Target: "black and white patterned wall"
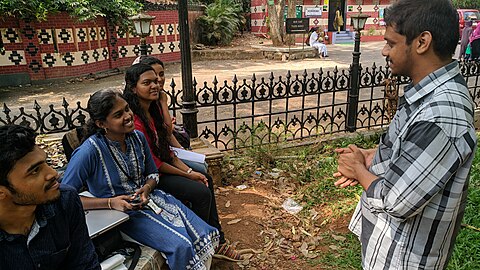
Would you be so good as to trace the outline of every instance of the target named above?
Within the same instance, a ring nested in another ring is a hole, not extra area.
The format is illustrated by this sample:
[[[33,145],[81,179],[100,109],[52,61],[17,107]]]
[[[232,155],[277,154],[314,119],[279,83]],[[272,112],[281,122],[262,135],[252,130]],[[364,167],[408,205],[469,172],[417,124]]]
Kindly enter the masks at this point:
[[[67,21],[55,27],[50,23],[25,22],[18,20],[17,26],[0,22],[0,68],[6,73],[28,72],[33,80],[44,79],[61,76],[74,76],[78,74],[78,69],[67,69],[63,72],[48,73],[54,68],[82,67],[82,65],[98,63],[108,61],[108,68],[103,64],[100,69],[120,67],[129,61],[116,61],[125,58],[133,58],[140,55],[139,40],[137,36],[127,33],[116,26],[110,25],[105,21],[104,25],[93,24],[85,23],[75,25]],[[147,50],[148,54],[166,54],[180,51],[179,42],[179,23],[157,23],[153,22],[150,37],[147,38],[148,45]],[[90,67],[81,72],[95,72],[99,70],[96,65]],[[157,18],[164,18],[162,12],[158,10]],[[60,21],[65,14],[59,14]]]
[[[19,29],[13,28],[0,28],[0,66],[13,66],[26,65],[25,52],[24,50],[8,50],[6,47],[7,44],[15,43],[22,44],[21,35],[20,37]]]
[[[69,52],[47,52],[41,54],[42,64],[43,68],[59,67],[76,66],[93,63],[109,59],[109,52],[108,47],[101,47],[102,41],[107,40],[106,27],[81,27],[77,28],[42,29],[36,30],[40,44],[73,44],[86,43],[95,45],[90,47],[98,47],[93,49],[83,50],[73,50]]]
[[[148,54],[161,54],[166,53],[179,52],[180,50],[178,38],[173,41],[169,41],[168,36],[172,36],[178,37],[178,24],[168,24],[164,24],[152,25],[150,35],[153,39],[153,43],[148,44],[147,51]],[[133,45],[118,45],[118,57],[120,58],[140,56],[139,44]],[[117,27],[116,31],[118,39],[126,38],[127,34]]]

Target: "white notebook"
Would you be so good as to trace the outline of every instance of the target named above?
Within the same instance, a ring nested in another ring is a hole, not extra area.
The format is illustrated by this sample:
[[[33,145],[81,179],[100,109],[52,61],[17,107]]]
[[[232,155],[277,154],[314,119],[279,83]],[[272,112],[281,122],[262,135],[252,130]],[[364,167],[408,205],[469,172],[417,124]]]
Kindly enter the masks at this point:
[[[171,147],[171,150],[175,152],[176,156],[180,159],[194,161],[192,162],[204,163],[205,161],[206,156],[203,154],[201,154],[175,147]]]

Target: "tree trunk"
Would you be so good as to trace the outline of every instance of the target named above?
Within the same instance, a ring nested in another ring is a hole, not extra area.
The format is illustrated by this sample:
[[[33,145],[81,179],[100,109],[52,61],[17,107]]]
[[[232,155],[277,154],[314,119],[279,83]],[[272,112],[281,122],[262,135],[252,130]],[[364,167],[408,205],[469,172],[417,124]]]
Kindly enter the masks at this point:
[[[277,0],[274,5],[268,5],[268,19],[269,17],[268,23],[269,27],[270,37],[274,46],[280,46],[284,45],[285,30],[284,29],[284,12],[285,0]]]
[[[287,18],[296,18],[296,0],[288,0]],[[295,34],[286,34],[285,37],[285,44],[288,45],[294,45],[295,43]]]

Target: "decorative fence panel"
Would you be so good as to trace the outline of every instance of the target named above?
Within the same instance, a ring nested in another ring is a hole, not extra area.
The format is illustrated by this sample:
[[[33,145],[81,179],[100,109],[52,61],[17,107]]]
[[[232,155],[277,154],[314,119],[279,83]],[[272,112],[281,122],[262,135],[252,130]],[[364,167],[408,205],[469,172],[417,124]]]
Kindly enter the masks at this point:
[[[272,72],[268,78],[258,78],[254,75],[249,79],[238,80],[236,76],[230,81],[217,82],[216,76],[212,83],[205,82],[201,86],[194,80],[193,84],[196,95],[197,107],[199,111],[197,115],[199,136],[211,141],[219,150],[231,150],[256,145],[301,139],[346,131],[345,127],[351,74],[351,70],[339,70],[335,69],[330,71],[319,70],[319,72],[298,74],[275,77]],[[408,84],[408,77],[392,78],[389,68],[374,66],[362,69],[360,75],[360,87],[356,125],[356,129],[362,130],[387,126],[396,107],[395,103],[400,86]],[[84,124],[88,117],[85,106],[77,102],[72,106],[64,99],[62,104],[54,105],[54,103],[43,109],[35,100],[33,110],[28,111],[23,107],[13,113],[5,103],[0,114],[0,125],[14,123],[29,126],[40,133],[54,133],[63,132]],[[480,105],[480,63],[476,62],[460,63],[461,71],[466,80],[476,107]],[[175,90],[176,84],[172,79],[168,93],[170,100],[169,108],[174,116],[178,117],[181,110],[182,90]]]

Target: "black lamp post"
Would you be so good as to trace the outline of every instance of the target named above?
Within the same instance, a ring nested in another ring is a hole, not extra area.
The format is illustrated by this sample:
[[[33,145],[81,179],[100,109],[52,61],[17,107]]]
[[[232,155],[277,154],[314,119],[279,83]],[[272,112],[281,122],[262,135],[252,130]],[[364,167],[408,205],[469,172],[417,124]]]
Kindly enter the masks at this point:
[[[198,110],[196,106],[195,94],[193,90],[192,75],[192,69],[190,45],[190,41],[188,21],[188,5],[187,0],[179,0],[178,3],[179,25],[180,39],[181,63],[182,75],[182,86],[183,90],[182,107],[181,113],[184,126],[189,132],[192,139],[198,137],[197,116]]]
[[[147,56],[147,52],[146,37],[150,35],[151,28],[151,24],[152,20],[156,18],[155,16],[151,16],[143,13],[139,13],[139,14],[128,18],[134,22],[134,24],[136,33],[141,37],[140,42],[140,55],[143,56]]]
[[[360,39],[361,33],[360,31],[364,29],[367,20],[370,16],[366,14],[360,13],[350,15],[351,19],[351,23],[354,29],[355,33],[355,41],[354,46],[352,68],[352,72],[350,84],[350,91],[348,97],[347,120],[346,127],[347,131],[354,132],[356,129],[357,111],[358,107],[360,66],[359,61],[361,53],[360,52]]]

